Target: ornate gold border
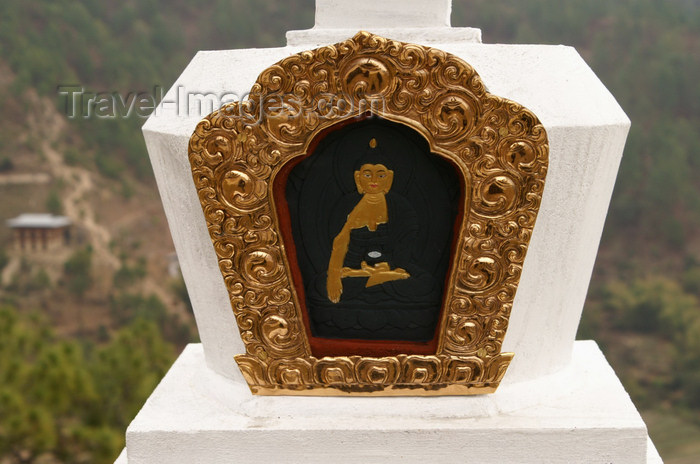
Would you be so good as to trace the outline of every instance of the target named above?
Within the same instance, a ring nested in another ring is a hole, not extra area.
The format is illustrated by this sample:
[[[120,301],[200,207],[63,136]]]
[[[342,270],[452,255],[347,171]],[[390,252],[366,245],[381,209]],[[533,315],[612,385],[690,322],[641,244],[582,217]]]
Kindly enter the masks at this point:
[[[199,123],[188,146],[194,180],[247,354],[235,358],[253,393],[311,395],[433,395],[486,393],[495,391],[513,355],[500,351],[530,237],[538,211],[548,163],[547,134],[535,115],[520,104],[489,94],[475,70],[459,58],[438,49],[403,43],[363,32],[344,42],[293,55],[262,71],[246,101],[226,105]],[[431,356],[410,355],[376,358],[353,356],[314,358],[310,349],[281,234],[272,191],[275,175],[293,158],[306,155],[309,144],[322,130],[366,111],[413,128],[428,139],[432,152],[451,161],[460,170],[465,186],[464,211],[443,305],[437,353]]]

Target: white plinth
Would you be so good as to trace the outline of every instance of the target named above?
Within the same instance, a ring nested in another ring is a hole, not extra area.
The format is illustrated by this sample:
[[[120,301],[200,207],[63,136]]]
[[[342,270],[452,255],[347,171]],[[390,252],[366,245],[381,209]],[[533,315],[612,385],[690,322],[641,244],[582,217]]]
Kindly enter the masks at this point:
[[[323,0],[316,0],[315,24],[313,29],[287,32],[288,46],[303,46],[309,48],[339,42],[352,36],[359,30],[370,30],[376,34],[398,40],[424,44],[443,43],[481,43],[481,30],[477,28],[462,27],[456,28],[450,27],[452,0]]]
[[[405,28],[444,27],[449,27],[451,23],[450,18],[451,14],[452,0],[355,0],[351,1],[343,0],[316,0],[315,27],[322,28],[380,28],[388,25]]]
[[[504,385],[496,394],[472,397],[392,398],[297,397],[257,397],[251,395],[245,382],[224,378],[206,367],[202,345],[189,345],[154,392],[127,431],[127,453],[122,453],[117,464],[302,463],[306,464],[381,463],[480,463],[586,463],[657,463],[662,462],[648,439],[645,425],[617,378],[594,342],[576,342],[571,366],[557,374],[533,381]]]

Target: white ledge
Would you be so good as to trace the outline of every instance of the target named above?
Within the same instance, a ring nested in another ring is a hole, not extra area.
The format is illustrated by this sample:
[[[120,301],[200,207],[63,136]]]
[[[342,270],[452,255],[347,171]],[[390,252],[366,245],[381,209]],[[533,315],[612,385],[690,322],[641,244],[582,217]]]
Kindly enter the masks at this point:
[[[571,366],[555,375],[503,387],[494,394],[468,397],[404,397],[396,398],[298,397],[273,397],[253,396],[242,379],[230,380],[216,374],[205,366],[202,345],[189,345],[154,392],[127,430],[127,453],[118,462],[125,464],[187,464],[229,462],[254,462],[322,464],[332,461],[336,464],[412,463],[451,464],[455,462],[488,464],[493,463],[600,463],[633,464],[662,462],[647,437],[645,425],[617,378],[594,342],[576,342]]]
[[[354,28],[346,25],[342,28],[322,28],[316,27],[306,30],[289,31],[286,33],[287,45],[291,47],[297,47],[314,48],[343,41],[353,36],[360,30],[366,30],[380,36],[406,42],[414,42],[426,45],[432,45],[446,43],[481,43],[481,29],[468,27],[451,28],[445,27],[399,28],[378,27],[368,28]]]

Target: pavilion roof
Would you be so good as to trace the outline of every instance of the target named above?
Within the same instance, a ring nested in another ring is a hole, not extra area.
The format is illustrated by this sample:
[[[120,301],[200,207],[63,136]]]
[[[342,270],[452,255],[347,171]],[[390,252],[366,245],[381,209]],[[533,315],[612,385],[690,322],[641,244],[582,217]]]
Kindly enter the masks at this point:
[[[7,226],[11,228],[34,228],[49,229],[65,227],[71,225],[72,221],[68,217],[44,213],[25,213],[6,221]]]

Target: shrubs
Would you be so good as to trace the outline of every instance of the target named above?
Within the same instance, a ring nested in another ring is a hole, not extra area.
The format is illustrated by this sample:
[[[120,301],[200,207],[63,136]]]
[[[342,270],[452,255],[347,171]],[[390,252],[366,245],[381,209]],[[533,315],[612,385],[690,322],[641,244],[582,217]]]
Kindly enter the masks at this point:
[[[685,327],[689,320],[700,317],[700,303],[694,295],[687,293],[678,283],[665,277],[656,276],[637,280],[628,284],[617,281],[605,285],[602,294],[604,305],[612,313],[614,324],[621,329],[652,334],[656,333],[672,339]]]
[[[55,215],[60,215],[63,211],[63,207],[59,192],[53,189],[49,193],[46,202],[46,207],[49,212]]]
[[[696,285],[697,269],[691,269],[685,273],[685,287],[667,277],[653,276],[637,279],[627,283],[616,281],[607,284],[593,296],[597,300],[593,306],[602,308],[601,315],[607,318],[617,330],[655,335],[667,339],[672,345],[672,381],[670,387],[681,393],[679,402],[694,408],[700,408],[700,302],[696,293]]]
[[[123,291],[110,296],[110,307],[114,321],[121,325],[131,324],[135,321],[142,320],[152,322],[162,330],[163,338],[179,346],[183,346],[192,340],[192,335],[189,325],[181,321],[177,315],[169,313],[164,303],[156,295],[152,294],[145,296],[139,293]]]
[[[14,165],[12,161],[9,157],[5,156],[1,157],[0,158],[0,173],[11,171],[13,168],[14,170]]]
[[[79,298],[83,297],[85,293],[93,284],[93,278],[91,273],[92,269],[92,248],[89,246],[75,251],[68,260],[64,263],[64,270],[65,282],[69,291]]]
[[[47,322],[37,316],[22,316],[13,307],[0,307],[0,421],[0,457],[22,456],[22,462],[73,462],[112,463],[124,445],[124,430],[167,370],[174,358],[174,347],[163,340],[157,327],[153,322],[137,320],[117,332],[107,344],[98,347],[72,340],[61,340],[53,334]]]

